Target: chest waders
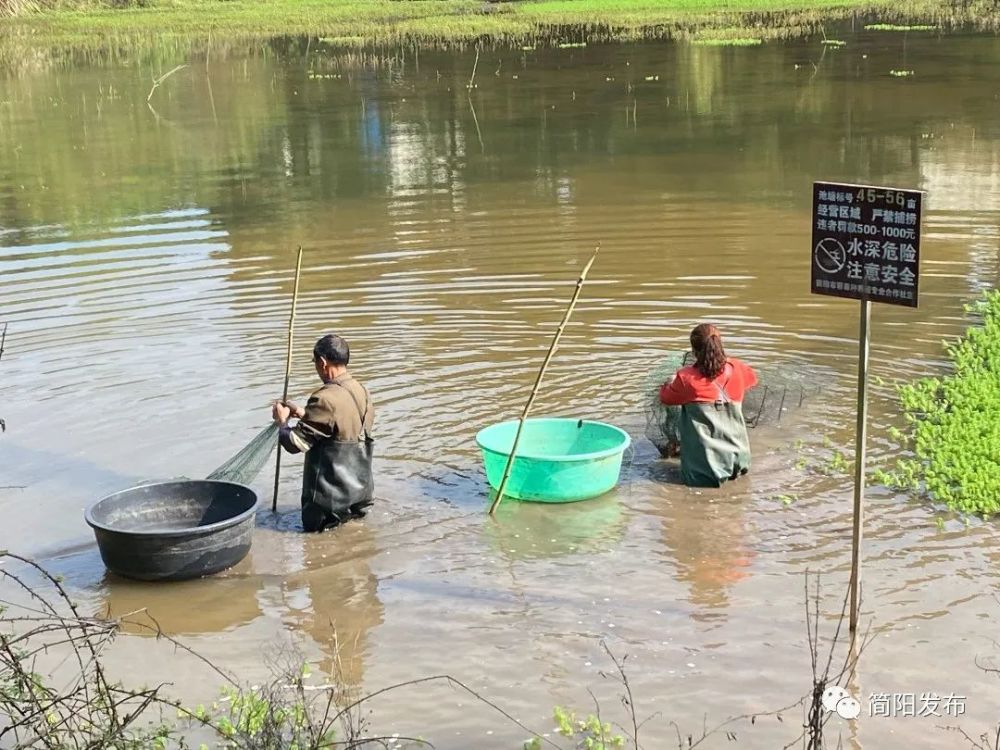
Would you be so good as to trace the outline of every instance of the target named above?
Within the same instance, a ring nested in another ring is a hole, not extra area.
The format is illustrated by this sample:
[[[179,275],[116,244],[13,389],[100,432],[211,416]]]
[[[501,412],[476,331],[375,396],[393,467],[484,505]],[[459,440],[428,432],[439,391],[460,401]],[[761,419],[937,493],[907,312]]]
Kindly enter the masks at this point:
[[[372,505],[374,484],[372,470],[373,440],[365,425],[370,398],[365,390],[366,400],[364,410],[352,392],[340,383],[331,383],[346,390],[355,403],[361,418],[362,432],[357,440],[342,441],[332,437],[319,441],[305,455],[301,501],[304,531],[319,531],[328,526],[335,526],[354,516],[363,515],[366,507]]]
[[[730,399],[724,388],[715,382],[719,398],[713,403],[690,403],[682,406],[680,424],[681,470],[684,483],[689,486],[700,487],[719,487],[724,481],[734,479],[749,471],[751,459],[748,433],[742,411],[742,404]]]

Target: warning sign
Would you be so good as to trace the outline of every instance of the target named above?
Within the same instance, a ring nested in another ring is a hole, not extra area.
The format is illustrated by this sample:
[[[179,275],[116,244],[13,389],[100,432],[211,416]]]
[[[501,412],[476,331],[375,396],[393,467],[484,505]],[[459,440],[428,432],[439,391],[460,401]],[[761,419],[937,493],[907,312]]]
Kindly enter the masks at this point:
[[[919,251],[922,192],[882,187],[816,182],[814,186],[812,224],[811,292],[819,294],[915,307],[918,301]]]

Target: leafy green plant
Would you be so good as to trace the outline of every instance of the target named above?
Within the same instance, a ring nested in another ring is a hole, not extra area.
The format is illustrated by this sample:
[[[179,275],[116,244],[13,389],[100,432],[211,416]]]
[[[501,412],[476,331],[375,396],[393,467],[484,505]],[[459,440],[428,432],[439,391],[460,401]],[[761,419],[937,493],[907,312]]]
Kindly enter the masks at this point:
[[[834,450],[831,454],[826,463],[824,469],[824,473],[831,474],[845,474],[850,472],[852,465],[846,458],[843,452],[839,450]]]
[[[576,714],[561,707],[555,706],[553,716],[556,726],[556,731],[561,735],[575,742],[575,747],[584,750],[618,750],[625,747],[625,736],[614,733],[611,723],[603,722],[600,717],[594,714],[589,714],[583,719],[579,719]],[[540,742],[535,748],[525,744],[525,750],[537,750],[541,747]]]
[[[945,347],[953,366],[953,373],[940,377],[929,377],[898,386],[897,390],[909,430],[903,445],[912,451],[912,457],[899,458],[890,469],[876,472],[875,479],[890,487],[919,491],[953,509],[968,513],[986,514],[1000,512],[1000,291],[994,290],[984,294],[969,310],[981,316],[981,325],[970,327],[961,339]]]

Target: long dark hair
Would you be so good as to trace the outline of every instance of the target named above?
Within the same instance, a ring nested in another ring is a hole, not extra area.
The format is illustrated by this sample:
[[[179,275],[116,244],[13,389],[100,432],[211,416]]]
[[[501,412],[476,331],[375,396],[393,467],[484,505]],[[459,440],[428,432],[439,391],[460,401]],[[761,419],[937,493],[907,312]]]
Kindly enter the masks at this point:
[[[705,323],[697,326],[691,332],[690,341],[695,360],[694,367],[706,378],[713,380],[719,376],[724,370],[727,360],[719,330],[713,325]]]

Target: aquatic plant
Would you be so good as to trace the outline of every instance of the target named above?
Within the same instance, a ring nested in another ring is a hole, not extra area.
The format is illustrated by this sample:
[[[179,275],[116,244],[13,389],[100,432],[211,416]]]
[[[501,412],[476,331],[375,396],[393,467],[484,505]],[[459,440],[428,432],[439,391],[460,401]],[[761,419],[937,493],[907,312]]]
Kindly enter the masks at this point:
[[[897,385],[897,391],[909,430],[903,446],[912,451],[912,456],[897,459],[891,469],[877,471],[873,478],[887,486],[924,493],[931,499],[965,513],[988,514],[1000,511],[1000,291],[994,290],[986,293],[966,310],[981,317],[981,324],[970,327],[962,338],[945,347],[954,370],[946,376],[923,378],[912,383]]]
[[[872,26],[913,31],[970,24],[983,28],[996,28],[999,22],[991,0],[910,0],[903,8],[897,0],[745,0],[740,3],[709,0],[536,0],[529,3],[485,4],[478,0],[424,0],[417,2],[379,0],[227,0],[0,0],[0,8],[17,8],[20,14],[10,25],[31,37],[35,46],[69,44],[85,48],[103,47],[111,37],[116,45],[160,43],[164,38],[260,39],[280,35],[310,34],[322,37],[364,40],[366,45],[417,43],[426,46],[468,45],[486,40],[505,45],[547,44],[682,38],[710,29],[740,27],[745,39],[800,37],[814,33],[819,24],[854,19],[859,12],[895,23]]]
[[[852,468],[852,464],[847,460],[843,452],[838,450],[834,450],[829,457],[824,467],[824,473],[831,474],[844,474],[849,473]]]
[[[341,47],[361,47],[365,45],[367,40],[364,37],[355,35],[346,35],[340,36],[323,37],[319,39],[320,42],[327,45]]]
[[[929,25],[903,25],[883,23],[877,23],[875,24],[869,24],[865,26],[865,30],[876,31],[900,32],[917,31],[935,31],[939,30],[939,26]]]
[[[758,46],[762,44],[763,40],[759,38],[698,38],[692,40],[692,44],[703,46],[720,46],[743,47]]]
[[[577,747],[587,750],[619,750],[625,747],[625,737],[614,732],[612,725],[608,722],[603,722],[596,714],[590,714],[584,719],[578,719],[574,712],[556,706],[553,713],[557,733],[574,741]],[[536,737],[524,744],[524,750],[542,750],[541,739]]]

